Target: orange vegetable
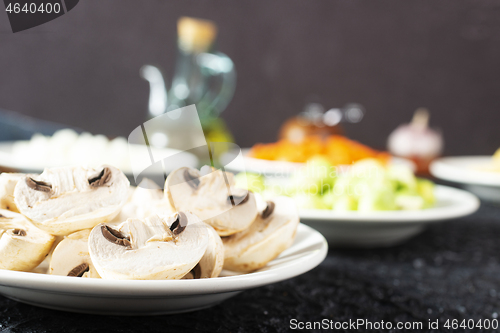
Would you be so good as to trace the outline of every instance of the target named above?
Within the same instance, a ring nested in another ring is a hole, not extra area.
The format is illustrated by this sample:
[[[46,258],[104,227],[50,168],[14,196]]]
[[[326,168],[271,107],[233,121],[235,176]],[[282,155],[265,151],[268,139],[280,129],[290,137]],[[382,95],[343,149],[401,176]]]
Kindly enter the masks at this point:
[[[279,140],[278,142],[266,144],[257,144],[250,150],[250,156],[261,159],[303,163],[315,156],[322,156],[329,160],[332,165],[350,164],[365,158],[376,158],[385,164],[391,156],[386,152],[381,152],[340,135],[333,135],[323,139],[317,136],[309,136],[305,138],[300,143],[296,143],[286,140]]]

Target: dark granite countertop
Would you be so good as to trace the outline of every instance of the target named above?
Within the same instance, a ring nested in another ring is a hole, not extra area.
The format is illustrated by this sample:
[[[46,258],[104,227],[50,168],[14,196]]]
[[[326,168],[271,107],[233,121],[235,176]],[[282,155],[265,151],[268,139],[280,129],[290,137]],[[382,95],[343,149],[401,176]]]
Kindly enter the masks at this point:
[[[203,331],[212,332],[290,332],[290,320],[307,321],[320,321],[324,319],[343,322],[350,320],[363,319],[373,322],[388,321],[393,322],[422,322],[425,330],[412,330],[421,332],[432,331],[427,329],[428,321],[439,320],[440,329],[433,332],[460,332],[464,329],[445,329],[446,319],[457,319],[459,323],[464,319],[495,319],[500,312],[500,208],[484,203],[479,211],[473,215],[459,220],[431,225],[427,231],[400,246],[384,249],[362,250],[348,250],[330,249],[327,259],[317,268],[301,276],[286,281],[244,292],[212,308],[191,313],[151,317],[120,317],[98,316],[68,313],[39,308],[0,297],[0,332],[138,332],[142,331],[161,332]],[[400,330],[379,329],[378,332],[396,332]],[[478,332],[482,331],[477,328],[469,331]]]

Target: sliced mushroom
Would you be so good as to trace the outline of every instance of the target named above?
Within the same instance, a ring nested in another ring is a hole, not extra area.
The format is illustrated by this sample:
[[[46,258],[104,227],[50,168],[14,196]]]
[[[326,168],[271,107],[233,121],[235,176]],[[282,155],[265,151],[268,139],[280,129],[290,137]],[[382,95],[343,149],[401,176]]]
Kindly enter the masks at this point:
[[[129,237],[127,237],[121,233],[121,232],[114,229],[107,225],[102,224],[101,226],[101,230],[102,236],[110,242],[114,244],[126,247],[131,247],[131,243]]]
[[[81,264],[80,264],[73,268],[67,275],[67,276],[78,277],[83,277],[83,275],[89,271],[89,265],[85,263]]]
[[[109,279],[181,279],[195,267],[206,252],[210,239],[208,230],[202,221],[196,216],[188,212],[180,212],[167,216],[154,215],[144,219],[130,219],[117,226],[110,226],[103,224],[94,227],[89,238],[89,250],[92,261],[101,277]],[[111,228],[123,239],[130,239],[130,245],[125,246],[109,240],[103,233],[103,226]]]
[[[50,262],[52,258],[52,255],[54,251],[57,246],[65,237],[66,236],[55,236],[54,235],[55,239],[49,252],[42,262],[34,269],[33,268],[32,272],[42,274],[50,274],[49,268],[50,266]]]
[[[155,214],[162,215],[169,215],[173,213],[169,203],[165,198],[162,189],[155,183],[151,180],[144,178],[138,186],[132,190],[132,194],[126,204],[122,208],[119,213],[112,222],[119,223],[125,221],[129,218],[135,218],[142,219]]]
[[[27,234],[26,230],[22,229],[16,229],[12,230],[13,235],[18,236],[27,236]]]
[[[275,207],[275,203],[272,201],[267,201],[267,205],[263,212],[262,211],[261,217],[262,219],[266,219],[270,216],[271,216],[274,211]]]
[[[31,220],[37,227],[55,235],[66,235],[79,230],[89,229],[100,223],[110,221],[118,214],[128,197],[129,182],[121,171],[111,166],[103,166],[99,168],[67,167],[45,169],[42,174],[34,176],[25,176],[22,181],[17,182],[14,192],[15,203],[20,212]]]
[[[25,179],[26,185],[30,188],[36,191],[44,192],[49,193],[52,191],[52,185],[49,183],[42,181],[38,181],[34,179],[31,177],[27,176]]]
[[[228,237],[223,238],[225,250],[225,255],[224,268],[229,270],[241,272],[250,272],[263,267],[291,245],[294,239],[299,220],[297,209],[293,199],[286,197],[275,197],[269,204],[248,229]]]
[[[209,232],[209,243],[205,252],[202,258],[199,262],[190,272],[185,275],[182,279],[192,279],[209,278],[218,277],[223,268],[224,256],[224,249],[222,241],[220,237],[217,233],[212,227],[205,223],[204,222],[204,226],[208,228]]]
[[[99,174],[88,179],[88,180],[90,187],[95,188],[107,185],[110,186],[110,182],[112,178],[112,172],[109,167],[103,167],[103,168],[99,173]]]
[[[197,190],[199,186],[200,182],[196,173],[193,174],[189,168],[185,168],[183,172],[183,176],[189,186],[190,186],[195,190]]]
[[[237,205],[237,203],[239,204],[243,204],[245,203],[249,200],[250,196],[250,192],[248,192],[243,195],[240,196],[236,195],[229,195],[227,199],[229,203],[233,206]]]
[[[176,236],[180,234],[184,231],[186,227],[188,222],[186,214],[183,212],[179,212],[175,215],[176,219],[170,224],[169,228],[172,233]]]
[[[14,198],[14,190],[16,185],[20,179],[24,179],[26,176],[26,174],[16,173],[2,173],[0,176],[0,209],[5,209],[10,210],[15,212],[19,212],[15,203]]]
[[[205,253],[199,262],[183,279],[188,279],[211,278],[218,277],[223,268],[224,260],[224,246],[221,238],[215,230],[209,224],[205,224],[209,231],[209,242]]]
[[[257,215],[257,209],[254,194],[243,189],[235,188],[234,185],[233,174],[213,169],[209,173],[202,175],[198,170],[185,167],[173,171],[168,177],[165,183],[165,196],[174,210],[180,210],[191,211],[216,230],[220,236],[227,236],[243,230],[249,227]]]
[[[37,228],[27,219],[23,215],[3,209],[0,212],[0,269],[6,269],[20,271],[31,271],[43,261],[50,251],[55,239],[55,237]]]
[[[87,229],[73,233],[66,237],[57,245],[52,254],[49,270],[49,274],[56,275],[81,277],[94,278],[100,278],[91,260],[88,248],[88,239],[91,230]]]

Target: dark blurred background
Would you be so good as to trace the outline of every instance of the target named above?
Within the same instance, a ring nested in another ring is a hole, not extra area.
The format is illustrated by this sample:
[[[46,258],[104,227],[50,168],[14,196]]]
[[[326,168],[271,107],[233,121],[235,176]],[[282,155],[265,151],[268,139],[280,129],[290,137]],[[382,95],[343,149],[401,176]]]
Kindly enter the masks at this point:
[[[348,136],[378,148],[384,148],[387,136],[399,123],[408,122],[417,107],[424,106],[431,110],[431,124],[444,130],[446,154],[492,154],[500,144],[500,1],[372,1],[354,0],[274,1],[254,0],[234,1],[192,0],[176,1],[154,0],[82,0],[71,12],[49,23],[15,34],[11,32],[6,13],[0,12],[0,107],[45,119],[83,128],[96,134],[127,135],[145,119],[150,86],[138,74],[143,64],[156,64],[171,79],[176,53],[176,23],[179,16],[190,16],[214,20],[219,27],[218,49],[230,56],[235,63],[238,76],[235,97],[223,115],[240,146],[246,147],[258,142],[275,141],[279,127],[285,119],[301,111],[307,101],[319,101],[327,107],[339,107],[349,102],[361,103],[368,112],[360,124],[346,126]]]

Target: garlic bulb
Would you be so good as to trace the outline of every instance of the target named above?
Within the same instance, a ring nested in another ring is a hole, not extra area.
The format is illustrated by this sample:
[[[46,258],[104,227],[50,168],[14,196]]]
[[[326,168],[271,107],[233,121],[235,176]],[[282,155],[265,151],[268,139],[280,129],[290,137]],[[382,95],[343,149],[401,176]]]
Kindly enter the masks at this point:
[[[401,125],[392,132],[388,139],[388,149],[393,155],[411,159],[417,164],[417,171],[426,172],[429,164],[433,159],[441,154],[443,149],[443,139],[441,133],[433,129],[428,126],[429,116],[428,110],[424,108],[420,108],[416,110],[411,123]]]

